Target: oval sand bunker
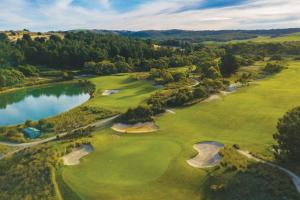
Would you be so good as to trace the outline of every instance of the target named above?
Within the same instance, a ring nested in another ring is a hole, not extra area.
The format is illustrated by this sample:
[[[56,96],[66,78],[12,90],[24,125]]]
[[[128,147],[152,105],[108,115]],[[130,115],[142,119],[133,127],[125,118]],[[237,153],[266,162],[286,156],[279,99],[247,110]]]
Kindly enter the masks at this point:
[[[147,122],[145,123],[139,123],[131,125],[129,124],[118,123],[113,125],[112,128],[115,131],[123,133],[147,133],[154,132],[158,130],[158,126],[157,126],[152,122]]]
[[[198,155],[193,158],[189,160],[187,160],[187,163],[191,166],[197,168],[204,168],[213,167],[219,164],[222,158],[219,153],[220,149],[224,147],[224,145],[220,143],[216,142],[203,142],[193,145],[194,149],[198,151]]]
[[[109,96],[113,94],[116,94],[120,92],[120,90],[104,90],[102,94],[104,96]]]

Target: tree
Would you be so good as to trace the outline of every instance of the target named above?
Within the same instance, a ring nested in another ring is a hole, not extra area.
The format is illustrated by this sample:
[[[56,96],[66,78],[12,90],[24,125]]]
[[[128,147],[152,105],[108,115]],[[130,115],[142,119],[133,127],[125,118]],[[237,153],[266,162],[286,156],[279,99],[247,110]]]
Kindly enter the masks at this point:
[[[229,76],[234,73],[239,69],[240,65],[237,58],[231,53],[227,51],[226,51],[225,55],[221,58],[221,62],[220,69],[222,75],[225,76]]]
[[[0,40],[7,40],[8,38],[6,34],[4,33],[0,33]]]
[[[118,61],[114,63],[118,72],[123,72],[121,73],[125,72],[129,72],[133,71],[130,65],[124,61]]]
[[[277,132],[273,136],[276,141],[277,141],[277,145],[274,145],[275,153],[275,155],[277,159],[285,161],[300,162],[300,128],[300,107],[297,107],[286,113],[284,117],[280,119],[277,125]]]
[[[12,69],[0,69],[0,87],[4,87],[13,86],[22,83],[25,77],[24,76],[22,73],[22,72]]]
[[[33,124],[32,120],[26,120],[25,123],[26,128],[27,127],[31,127]]]
[[[222,77],[222,75],[221,75],[218,67],[213,67],[213,66],[211,67],[207,70],[206,75],[207,77],[213,79],[217,79]]]
[[[153,121],[152,117],[152,113],[151,109],[147,106],[139,106],[135,108],[129,108],[127,112],[120,116],[119,121],[124,123],[133,124],[140,122],[146,122]]]
[[[32,39],[30,35],[30,34],[27,33],[23,35],[22,40],[25,41],[32,41]]]
[[[39,68],[38,70],[35,66],[29,65],[25,65],[23,66],[18,66],[18,70],[22,72],[24,75],[28,77],[29,76],[38,76],[39,72]]]

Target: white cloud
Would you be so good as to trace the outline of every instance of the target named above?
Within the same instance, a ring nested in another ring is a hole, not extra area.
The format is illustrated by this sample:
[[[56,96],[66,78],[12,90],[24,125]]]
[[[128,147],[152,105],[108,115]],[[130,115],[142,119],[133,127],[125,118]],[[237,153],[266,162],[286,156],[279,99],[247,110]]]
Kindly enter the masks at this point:
[[[98,0],[104,9],[99,10],[70,5],[73,0],[56,0],[50,4],[42,4],[35,7],[29,4],[24,0],[1,0],[0,9],[0,29],[18,29],[27,28],[40,31],[57,30],[64,30],[84,28],[109,29],[137,30],[146,29],[171,29],[175,28],[180,29],[200,30],[233,29],[260,29],[277,28],[300,27],[300,0],[252,0],[240,5],[220,8],[191,10],[183,12],[178,11],[183,7],[190,6],[197,2],[201,2],[203,0],[155,0],[141,5],[130,12],[120,13],[111,8],[110,0]]]

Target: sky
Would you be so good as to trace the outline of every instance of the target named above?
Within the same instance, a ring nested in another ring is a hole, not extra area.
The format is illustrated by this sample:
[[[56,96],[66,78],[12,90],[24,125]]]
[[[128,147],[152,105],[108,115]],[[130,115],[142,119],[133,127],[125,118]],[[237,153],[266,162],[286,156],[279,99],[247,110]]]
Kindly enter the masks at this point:
[[[174,29],[197,30],[213,30],[236,29],[267,29],[300,27],[300,0],[0,0],[0,30],[18,30],[26,28],[32,31],[49,31],[81,29],[135,30],[161,30]]]

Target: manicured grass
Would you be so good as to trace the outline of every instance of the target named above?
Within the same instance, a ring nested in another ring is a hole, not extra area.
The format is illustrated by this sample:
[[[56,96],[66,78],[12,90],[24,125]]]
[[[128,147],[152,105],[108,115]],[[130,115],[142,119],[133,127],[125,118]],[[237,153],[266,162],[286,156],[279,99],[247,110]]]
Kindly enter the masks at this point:
[[[90,80],[96,85],[97,89],[95,98],[88,102],[89,105],[97,106],[112,110],[123,112],[130,107],[134,107],[142,103],[148,97],[157,90],[151,82],[142,81],[138,81],[131,79],[131,76],[127,74],[118,74],[120,75],[105,76],[94,78]],[[102,96],[102,92],[105,90],[113,90],[113,89],[121,91],[116,94],[109,96]]]
[[[160,132],[137,135],[119,135],[108,129],[94,134],[92,143],[95,148],[95,152],[83,159],[82,165],[74,167],[66,167],[63,172],[65,182],[84,199],[155,199],[203,199],[208,196],[204,186],[211,170],[193,169],[185,161],[196,154],[192,147],[194,143],[205,141],[215,141],[222,142],[228,145],[239,144],[241,147],[271,158],[271,146],[274,142],[271,135],[276,131],[277,120],[288,110],[300,104],[300,62],[289,62],[289,69],[266,79],[258,81],[250,86],[242,89],[235,93],[213,102],[201,103],[187,108],[175,109],[176,114],[167,113],[157,118],[156,122],[160,128]],[[112,96],[112,100],[106,104],[112,106],[114,101],[118,102],[118,98]],[[131,103],[120,102],[122,108]],[[135,103],[141,101],[139,96]],[[134,97],[127,98],[133,101]],[[106,83],[113,86],[114,83]],[[99,104],[102,98],[98,98]],[[101,80],[96,84],[101,84]]]
[[[114,191],[123,188],[138,192],[141,185],[147,185],[154,181],[163,175],[167,169],[170,162],[179,154],[181,149],[179,145],[175,142],[153,135],[146,134],[142,136],[138,135],[125,137],[116,136],[112,131],[108,131],[105,133],[100,133],[94,138],[93,146],[95,147],[95,151],[89,156],[83,159],[83,162],[78,166],[64,168],[65,181],[70,184],[79,195],[89,199],[102,199],[101,198],[110,199],[121,198],[119,191],[114,195]],[[129,196],[124,199],[131,199]]]
[[[277,37],[261,36],[258,37],[254,39],[247,40],[247,41],[258,42],[285,42],[300,41],[300,33],[294,33],[292,34],[284,35]],[[238,42],[237,40],[236,42]]]

